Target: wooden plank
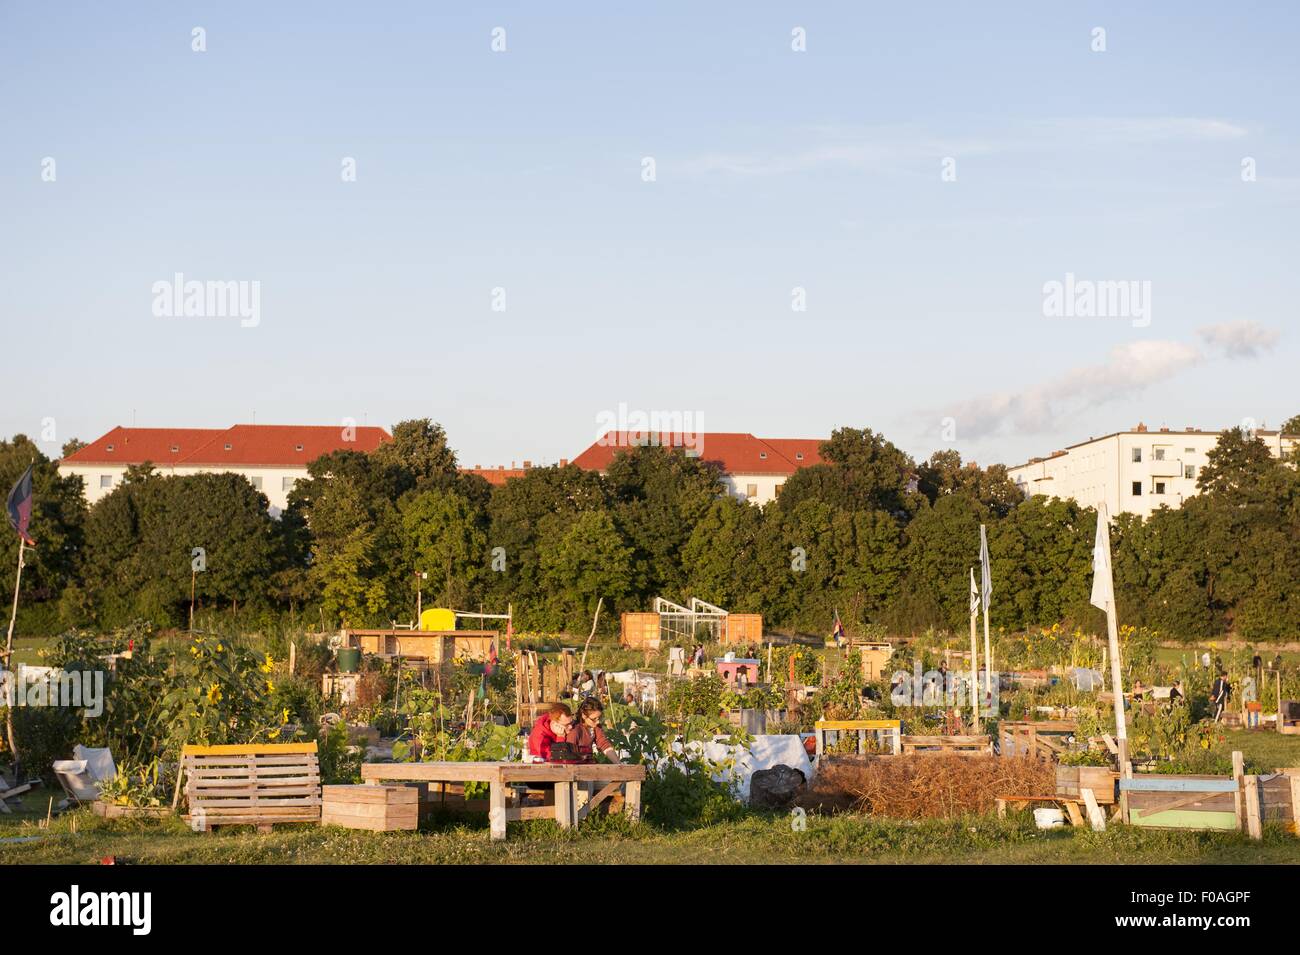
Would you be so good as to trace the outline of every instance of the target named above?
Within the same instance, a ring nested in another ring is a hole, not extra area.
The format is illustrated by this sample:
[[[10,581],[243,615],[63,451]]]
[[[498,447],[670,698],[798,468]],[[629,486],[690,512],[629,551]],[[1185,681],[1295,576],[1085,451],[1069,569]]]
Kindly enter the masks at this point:
[[[642,784],[640,780],[631,780],[626,783],[624,796],[625,800],[625,813],[628,819],[634,823],[639,821],[641,812],[641,790]]]
[[[1300,775],[1291,775],[1290,781],[1292,819],[1294,827],[1293,831],[1300,837]]]
[[[182,756],[200,756],[204,755],[219,756],[246,755],[254,756],[259,755],[267,756],[310,753],[315,754],[319,751],[315,741],[306,743],[262,744],[200,746],[189,744],[183,746]]]
[[[1119,783],[1121,791],[1134,792],[1191,792],[1202,793],[1233,792],[1237,788],[1234,780],[1221,778],[1205,779],[1194,779],[1177,776],[1136,776],[1129,778],[1120,778]]]
[[[490,803],[489,814],[490,837],[491,841],[501,841],[506,838],[507,828],[505,801],[505,785],[498,779],[491,781],[489,803]]]
[[[1085,787],[1082,791],[1083,799],[1093,831],[1101,832],[1106,830],[1105,816],[1102,811],[1092,790]]]
[[[1086,823],[1079,809],[1078,803],[1072,800],[1059,800],[1063,803],[1072,824],[1077,827],[1083,827]]]
[[[1244,830],[1246,824],[1242,794],[1244,790],[1244,757],[1241,751],[1233,751],[1232,756],[1233,778],[1236,785],[1238,794],[1235,800],[1235,808],[1238,830]]]
[[[400,780],[438,782],[491,782],[499,779],[502,763],[476,762],[415,762],[411,763],[362,763],[361,773],[363,780]]]
[[[872,729],[876,730],[887,729],[900,730],[901,722],[897,720],[844,720],[832,721],[818,720],[815,725],[816,729],[834,730],[838,731],[845,730]]]
[[[1261,840],[1263,836],[1258,781],[1258,777],[1254,775],[1245,776],[1244,796],[1248,833],[1251,839]]]

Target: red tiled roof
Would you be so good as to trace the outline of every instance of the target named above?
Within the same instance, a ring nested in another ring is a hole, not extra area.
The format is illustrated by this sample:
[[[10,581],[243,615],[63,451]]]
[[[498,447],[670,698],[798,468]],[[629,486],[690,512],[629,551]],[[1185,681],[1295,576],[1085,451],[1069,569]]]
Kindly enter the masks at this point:
[[[289,467],[304,466],[323,454],[338,450],[372,451],[391,438],[384,429],[377,427],[355,427],[351,442],[344,439],[344,428],[337,426],[237,425],[227,429],[115,428],[94,442],[63,459],[65,464],[137,464],[148,461],[160,466],[248,466]]]
[[[822,462],[817,450],[821,441],[814,439],[762,439],[748,433],[704,433],[696,435],[672,433],[609,432],[574,459],[573,464],[587,470],[606,471],[617,453],[640,444],[657,444],[668,447],[696,449],[703,461],[718,463],[726,474],[792,474],[798,469]]]
[[[502,465],[495,468],[459,468],[460,473],[478,475],[487,480],[490,485],[503,485],[510,479],[524,476],[529,469],[521,468],[507,468]]]

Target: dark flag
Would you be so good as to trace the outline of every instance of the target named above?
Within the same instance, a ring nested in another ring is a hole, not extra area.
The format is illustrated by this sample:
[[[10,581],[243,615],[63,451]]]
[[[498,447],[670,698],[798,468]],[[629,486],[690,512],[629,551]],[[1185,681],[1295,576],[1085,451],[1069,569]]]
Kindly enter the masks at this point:
[[[32,539],[28,532],[32,511],[33,496],[32,485],[32,468],[30,464],[10,491],[7,501],[7,510],[10,524],[27,545],[34,546],[36,542]]]

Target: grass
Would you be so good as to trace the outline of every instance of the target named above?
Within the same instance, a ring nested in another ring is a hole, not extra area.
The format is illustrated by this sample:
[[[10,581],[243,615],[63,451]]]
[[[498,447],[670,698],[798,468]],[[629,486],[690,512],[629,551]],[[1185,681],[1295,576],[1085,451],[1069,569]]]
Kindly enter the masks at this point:
[[[38,829],[48,792],[28,801],[27,811],[0,820],[0,839],[37,836],[35,843],[0,843],[0,864],[92,864],[109,855],[124,864],[481,864],[485,863],[700,864],[872,863],[877,864],[1167,864],[1300,863],[1300,840],[1277,826],[1267,826],[1264,841],[1255,844],[1239,833],[1170,832],[1114,827],[1103,833],[1072,829],[1036,831],[1028,813],[1001,820],[989,816],[911,823],[852,815],[808,816],[805,831],[794,831],[788,815],[752,814],[741,821],[676,832],[630,824],[621,816],[589,820],[575,833],[562,832],[553,822],[512,823],[506,843],[490,842],[485,816],[439,822],[418,833],[370,833],[330,827],[284,826],[265,836],[246,828],[195,834],[174,818],[162,821],[102,820],[83,809],[54,818],[48,830]]]
[[[1300,736],[1280,734],[1270,729],[1255,730],[1224,730],[1228,750],[1241,750],[1248,767],[1253,765],[1267,771],[1290,767],[1300,767]]]

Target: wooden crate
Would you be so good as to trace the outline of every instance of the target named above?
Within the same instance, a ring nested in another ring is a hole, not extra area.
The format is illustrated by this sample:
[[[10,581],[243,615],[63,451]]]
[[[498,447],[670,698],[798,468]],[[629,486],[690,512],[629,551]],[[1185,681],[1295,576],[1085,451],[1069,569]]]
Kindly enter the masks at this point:
[[[658,613],[644,613],[624,612],[621,616],[620,645],[626,648],[639,649],[658,649],[660,645],[660,618]]]
[[[763,619],[761,614],[734,614],[727,614],[725,631],[722,642],[726,644],[737,645],[761,644],[763,640]]]
[[[903,735],[901,739],[901,755],[931,754],[982,755],[992,755],[993,750],[991,738],[986,735],[936,735],[932,736],[914,735]]]
[[[419,815],[419,789],[411,786],[391,785],[328,785],[323,787],[323,801],[321,809],[321,824],[340,826],[344,828],[379,831],[417,830]]]
[[[1083,789],[1091,789],[1099,805],[1113,805],[1116,801],[1116,788],[1115,781],[1119,775],[1106,766],[1065,766],[1057,765],[1056,770],[1056,792],[1058,796],[1081,801]]]
[[[320,779],[316,742],[296,744],[266,744],[203,746],[186,745],[182,751],[182,770],[186,777],[185,791],[189,807],[188,823],[199,832],[220,825],[256,825],[260,831],[269,831],[274,823],[299,822],[318,824],[321,810]]]
[[[867,682],[875,682],[888,676],[887,670],[889,662],[893,654],[893,646],[889,643],[863,643],[852,644],[850,649],[858,651],[860,655],[863,680]]]

